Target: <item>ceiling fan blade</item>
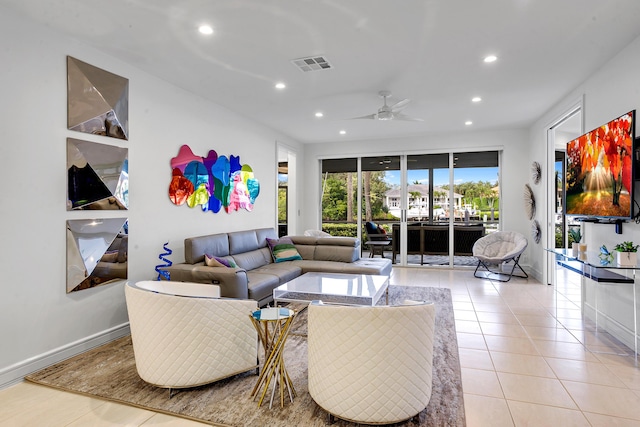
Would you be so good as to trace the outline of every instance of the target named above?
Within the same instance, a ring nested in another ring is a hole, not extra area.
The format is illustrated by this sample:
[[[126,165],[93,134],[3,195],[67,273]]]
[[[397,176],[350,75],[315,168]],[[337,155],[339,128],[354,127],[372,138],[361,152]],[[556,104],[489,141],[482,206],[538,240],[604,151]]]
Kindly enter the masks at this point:
[[[364,116],[357,117],[351,118],[348,120],[366,119],[371,119],[376,120],[378,115],[377,116],[377,112],[376,114],[372,114]]]
[[[410,99],[403,99],[392,105],[390,107],[392,111],[396,112],[400,111],[405,108],[410,101]]]
[[[413,121],[418,121],[422,122],[424,120],[423,119],[411,117],[407,115],[400,113],[394,113],[393,120]]]

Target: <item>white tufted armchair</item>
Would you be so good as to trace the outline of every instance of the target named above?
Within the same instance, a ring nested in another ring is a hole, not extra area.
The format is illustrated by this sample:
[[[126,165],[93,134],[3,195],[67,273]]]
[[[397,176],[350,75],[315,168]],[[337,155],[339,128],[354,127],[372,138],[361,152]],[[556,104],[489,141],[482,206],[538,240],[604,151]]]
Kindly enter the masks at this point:
[[[328,305],[315,301],[310,304],[308,314],[308,362],[309,392],[316,403],[329,413],[330,421],[335,417],[354,422],[370,424],[390,424],[406,420],[416,416],[426,407],[431,397],[435,304],[411,301],[399,306],[376,306],[372,307]]]
[[[257,302],[252,300],[219,299],[219,287],[214,285],[180,282],[158,281],[143,281],[135,284],[128,282],[124,285],[137,372],[143,380],[156,386],[170,389],[193,387],[209,383],[243,372],[257,368],[257,334],[247,315],[257,309]]]

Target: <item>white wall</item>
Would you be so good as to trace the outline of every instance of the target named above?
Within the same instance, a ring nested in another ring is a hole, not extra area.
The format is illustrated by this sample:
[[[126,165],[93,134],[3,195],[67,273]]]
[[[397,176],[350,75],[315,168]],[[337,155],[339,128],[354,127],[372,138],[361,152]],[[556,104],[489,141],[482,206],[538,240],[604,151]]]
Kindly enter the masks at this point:
[[[3,225],[0,255],[3,273],[0,288],[0,387],[45,364],[126,331],[127,316],[122,283],[66,294],[66,266],[65,225],[68,218],[129,217],[129,280],[156,279],[155,267],[163,244],[168,241],[173,253],[169,258],[175,263],[183,260],[183,239],[190,236],[276,225],[276,139],[303,154],[303,147],[280,134],[254,123],[197,96],[186,92],[79,43],[52,33],[45,28],[37,28],[4,10],[0,14],[0,80],[2,87],[0,145],[2,196],[0,207]],[[171,175],[170,160],[184,143],[189,145],[195,154],[205,156],[212,148],[220,155],[239,155],[242,163],[251,165],[262,187],[253,212],[212,213],[171,204],[167,195]],[[130,211],[66,212],[66,137],[129,147]],[[66,130],[66,55],[71,56],[129,79],[129,102],[130,140],[124,141]]]
[[[640,38],[637,38],[592,76],[573,90],[562,100],[545,114],[530,130],[530,158],[546,159],[546,128],[580,98],[584,99],[583,119],[585,132],[591,130],[633,109],[640,113]],[[632,297],[630,286],[606,286],[607,299],[599,301],[599,306],[612,319],[622,324],[622,328],[614,326],[610,321],[610,326],[619,330],[619,337],[631,345],[633,341],[628,332],[633,326],[631,305]],[[614,225],[592,224],[588,223],[584,225],[584,240],[592,251],[604,244],[610,249],[617,243],[630,240],[640,244],[640,225],[629,222],[623,225],[623,231],[621,235],[615,233]],[[541,267],[545,256],[542,249],[548,245],[546,241],[531,254],[533,266]],[[635,201],[640,201],[637,182]],[[536,194],[540,200],[544,200],[544,193]],[[636,136],[639,129],[636,123]]]
[[[503,208],[501,219],[505,230],[517,231],[530,236],[530,227],[524,211],[523,194],[524,184],[529,182],[529,173],[522,173],[523,170],[530,171],[530,159],[521,153],[528,151],[528,138],[526,130],[505,130],[503,131],[481,132],[468,131],[452,134],[434,135],[388,140],[382,139],[378,140],[328,144],[307,144],[305,152],[305,162],[306,180],[304,202],[305,213],[303,229],[316,228],[320,225],[320,213],[319,202],[321,185],[320,181],[319,158],[330,158],[386,155],[404,153],[408,154],[421,153],[458,151],[462,152],[488,149],[503,150],[502,165],[502,180],[501,185]],[[527,252],[522,259],[522,264],[527,265]]]

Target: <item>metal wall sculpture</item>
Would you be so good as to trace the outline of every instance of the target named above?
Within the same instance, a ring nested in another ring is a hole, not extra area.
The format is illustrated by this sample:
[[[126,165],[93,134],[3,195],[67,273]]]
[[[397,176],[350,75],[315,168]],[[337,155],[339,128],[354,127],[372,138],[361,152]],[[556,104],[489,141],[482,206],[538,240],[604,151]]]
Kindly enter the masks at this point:
[[[120,280],[125,280],[128,276],[128,221],[126,218],[67,220],[67,293],[90,288]]]
[[[75,131],[112,137],[127,140],[129,135],[128,124],[128,79],[124,78],[68,56],[67,61],[68,76],[67,80],[68,90],[68,128]]]
[[[215,150],[210,150],[207,157],[195,156],[189,146],[183,145],[180,149],[178,155],[171,159],[172,179],[169,188],[169,197],[172,203],[179,205],[185,204],[192,208],[197,205],[201,205],[202,210],[218,213],[223,207],[228,213],[241,208],[251,211],[259,192],[260,186],[258,180],[254,176],[252,168],[248,165],[241,165],[239,156],[218,156]]]
[[[114,146],[67,138],[67,172],[68,176],[67,195],[67,210],[123,210],[128,209],[128,149]]]

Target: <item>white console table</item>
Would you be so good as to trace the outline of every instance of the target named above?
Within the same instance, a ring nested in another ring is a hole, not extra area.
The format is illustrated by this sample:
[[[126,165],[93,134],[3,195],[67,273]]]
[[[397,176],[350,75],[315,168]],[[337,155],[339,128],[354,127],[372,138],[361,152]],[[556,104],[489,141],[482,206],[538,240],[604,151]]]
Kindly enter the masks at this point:
[[[570,249],[565,249],[547,248],[545,250],[555,255],[555,263],[562,267],[581,275],[581,310],[584,316],[584,305],[585,279],[589,279],[595,282],[596,286],[595,291],[595,315],[596,331],[598,327],[598,285],[608,283],[614,284],[627,285],[632,287],[633,301],[633,332],[634,350],[636,358],[638,354],[637,309],[637,300],[635,279],[636,277],[636,271],[640,269],[640,265],[637,264],[632,266],[624,265],[620,265],[616,262],[615,257],[611,260],[601,258],[599,252],[593,251],[589,251],[576,254]],[[554,284],[557,293],[557,282],[556,271],[554,267]]]

